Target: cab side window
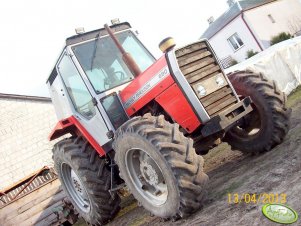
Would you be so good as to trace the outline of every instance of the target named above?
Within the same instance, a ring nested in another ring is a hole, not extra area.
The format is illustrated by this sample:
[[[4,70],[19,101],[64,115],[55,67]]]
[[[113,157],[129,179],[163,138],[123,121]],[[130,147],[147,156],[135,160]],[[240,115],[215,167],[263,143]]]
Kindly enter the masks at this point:
[[[96,110],[93,104],[92,97],[88,90],[88,89],[84,83],[84,82],[72,61],[66,53],[65,53],[60,62],[58,65],[58,69],[67,89],[68,94],[71,99],[73,104],[76,111],[86,118],[90,119],[91,118],[96,114]]]

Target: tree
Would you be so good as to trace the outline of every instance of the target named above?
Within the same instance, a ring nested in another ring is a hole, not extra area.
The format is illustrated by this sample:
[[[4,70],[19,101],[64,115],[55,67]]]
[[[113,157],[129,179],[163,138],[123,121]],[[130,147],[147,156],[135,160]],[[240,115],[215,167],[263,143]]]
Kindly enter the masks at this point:
[[[248,50],[246,54],[246,59],[250,58],[258,53],[258,52],[251,49],[252,50]]]
[[[231,59],[230,66],[234,66],[234,65],[238,64],[238,61],[234,59]]]

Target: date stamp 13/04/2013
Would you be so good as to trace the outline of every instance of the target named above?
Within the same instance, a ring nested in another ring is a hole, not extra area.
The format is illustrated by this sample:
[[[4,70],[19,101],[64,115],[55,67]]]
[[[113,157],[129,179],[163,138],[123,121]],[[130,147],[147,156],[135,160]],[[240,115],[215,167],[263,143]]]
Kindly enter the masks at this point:
[[[238,204],[242,203],[251,204],[257,204],[278,203],[285,204],[287,201],[287,195],[284,193],[262,193],[258,194],[242,193],[243,194],[235,193],[228,193],[227,196],[227,202],[230,204]]]

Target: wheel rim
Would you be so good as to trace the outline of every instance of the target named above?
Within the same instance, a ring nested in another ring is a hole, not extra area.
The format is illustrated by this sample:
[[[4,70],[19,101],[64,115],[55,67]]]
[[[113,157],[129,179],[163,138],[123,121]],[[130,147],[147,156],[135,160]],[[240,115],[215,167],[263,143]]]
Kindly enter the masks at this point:
[[[86,213],[90,211],[90,201],[88,195],[88,194],[80,179],[73,169],[66,163],[62,163],[61,168],[61,169],[63,180],[68,192],[72,199],[75,203],[80,209],[81,210]]]
[[[168,195],[168,191],[166,182],[161,169],[157,164],[152,157],[143,150],[141,149],[135,148],[127,151],[125,156],[126,166],[129,175],[132,182],[136,189],[144,199],[145,199],[154,206],[158,206],[162,205],[166,202]]]
[[[264,123],[262,122],[260,113],[261,113],[257,108],[255,104],[252,104],[253,110],[251,113],[244,117],[242,124],[234,127],[231,130],[231,132],[236,134],[237,135],[242,139],[244,139],[248,140],[251,138],[257,137],[261,135],[262,129],[264,125],[263,126]],[[244,98],[241,95],[240,99]]]

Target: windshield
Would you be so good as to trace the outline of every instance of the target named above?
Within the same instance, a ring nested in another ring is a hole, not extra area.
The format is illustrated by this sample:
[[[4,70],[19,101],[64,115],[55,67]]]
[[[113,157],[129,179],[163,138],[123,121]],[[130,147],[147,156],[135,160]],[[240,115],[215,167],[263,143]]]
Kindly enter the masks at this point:
[[[71,47],[73,51],[94,88],[97,94],[123,84],[133,79],[133,75],[128,68],[122,59],[122,55],[115,45],[111,38],[108,36]],[[131,31],[126,31],[124,32],[115,34],[117,38],[125,50],[127,52],[131,54],[134,60],[135,60],[141,71],[143,71],[153,64],[155,60],[151,54],[146,50]]]

